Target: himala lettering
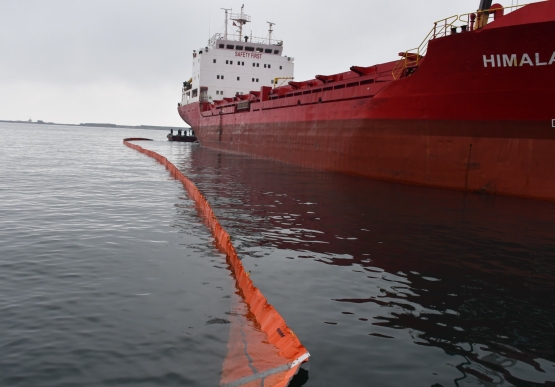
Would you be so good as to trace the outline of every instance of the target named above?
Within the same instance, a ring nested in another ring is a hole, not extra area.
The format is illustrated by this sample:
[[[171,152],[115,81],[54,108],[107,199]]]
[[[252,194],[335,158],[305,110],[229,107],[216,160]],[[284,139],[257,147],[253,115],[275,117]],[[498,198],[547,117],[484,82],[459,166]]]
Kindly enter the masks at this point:
[[[532,66],[540,66],[551,65],[555,63],[555,53],[554,51],[549,60],[550,61],[545,61],[547,57],[538,53],[531,55],[525,53],[520,56],[516,54],[499,54],[483,55],[483,59],[484,67],[521,67],[525,65]]]
[[[262,59],[262,54],[260,53],[256,53],[240,51],[235,51],[235,56],[237,57],[241,57],[258,59]]]

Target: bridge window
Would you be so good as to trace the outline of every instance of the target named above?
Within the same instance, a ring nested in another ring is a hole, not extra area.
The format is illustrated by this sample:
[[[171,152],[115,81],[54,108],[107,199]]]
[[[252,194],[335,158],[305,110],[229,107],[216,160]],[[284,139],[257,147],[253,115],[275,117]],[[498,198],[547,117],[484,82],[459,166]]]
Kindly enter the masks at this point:
[[[257,47],[256,50],[258,52],[263,52],[263,48]]]
[[[254,47],[246,46],[245,49],[245,51],[249,51],[253,52],[254,51]]]
[[[234,45],[229,45],[229,44],[225,47],[228,49],[234,49]]]
[[[237,45],[236,48],[236,50],[243,50],[243,46],[239,45]]]
[[[272,53],[272,49],[265,49],[264,52],[266,53],[270,53],[271,54]]]
[[[279,50],[274,50],[274,54],[279,54]]]
[[[219,48],[223,48],[222,49],[225,47],[224,44],[219,44]]]

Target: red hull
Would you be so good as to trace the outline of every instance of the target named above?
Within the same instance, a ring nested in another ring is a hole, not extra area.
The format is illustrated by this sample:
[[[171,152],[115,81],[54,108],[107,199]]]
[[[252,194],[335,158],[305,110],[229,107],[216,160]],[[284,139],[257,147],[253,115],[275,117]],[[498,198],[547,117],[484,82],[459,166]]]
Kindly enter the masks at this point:
[[[309,167],[325,169],[398,182],[551,200],[555,200],[555,129],[552,124],[555,114],[552,95],[555,91],[555,46],[548,37],[555,36],[555,0],[529,5],[504,17],[482,29],[431,40],[426,57],[412,75],[395,81],[391,75],[395,62],[378,65],[376,74],[364,75],[352,72],[341,74],[344,80],[292,91],[290,96],[272,96],[267,100],[252,101],[248,110],[238,111],[236,105],[218,106],[197,103],[179,107],[179,114],[195,131],[203,146],[234,152],[245,153]],[[503,55],[510,59],[513,54],[517,57],[517,66],[502,65]]]

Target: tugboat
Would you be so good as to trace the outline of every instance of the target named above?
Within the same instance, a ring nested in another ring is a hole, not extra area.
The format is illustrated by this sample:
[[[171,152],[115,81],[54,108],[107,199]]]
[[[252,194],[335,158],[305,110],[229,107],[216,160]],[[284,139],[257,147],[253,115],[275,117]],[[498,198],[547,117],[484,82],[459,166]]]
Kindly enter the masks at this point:
[[[193,130],[192,129],[178,130],[177,135],[174,135],[173,129],[171,129],[170,134],[167,135],[168,141],[185,142],[196,142],[198,141]]]

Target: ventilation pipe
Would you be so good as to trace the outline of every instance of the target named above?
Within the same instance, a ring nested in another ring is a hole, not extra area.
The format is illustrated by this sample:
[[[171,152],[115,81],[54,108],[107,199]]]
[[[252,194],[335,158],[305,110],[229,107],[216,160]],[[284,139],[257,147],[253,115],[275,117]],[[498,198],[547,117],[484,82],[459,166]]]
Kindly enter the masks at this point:
[[[494,0],[480,0],[480,5],[478,11],[477,20],[475,29],[480,29],[486,25],[487,25],[488,21],[489,14],[488,10],[491,8],[492,2]]]

